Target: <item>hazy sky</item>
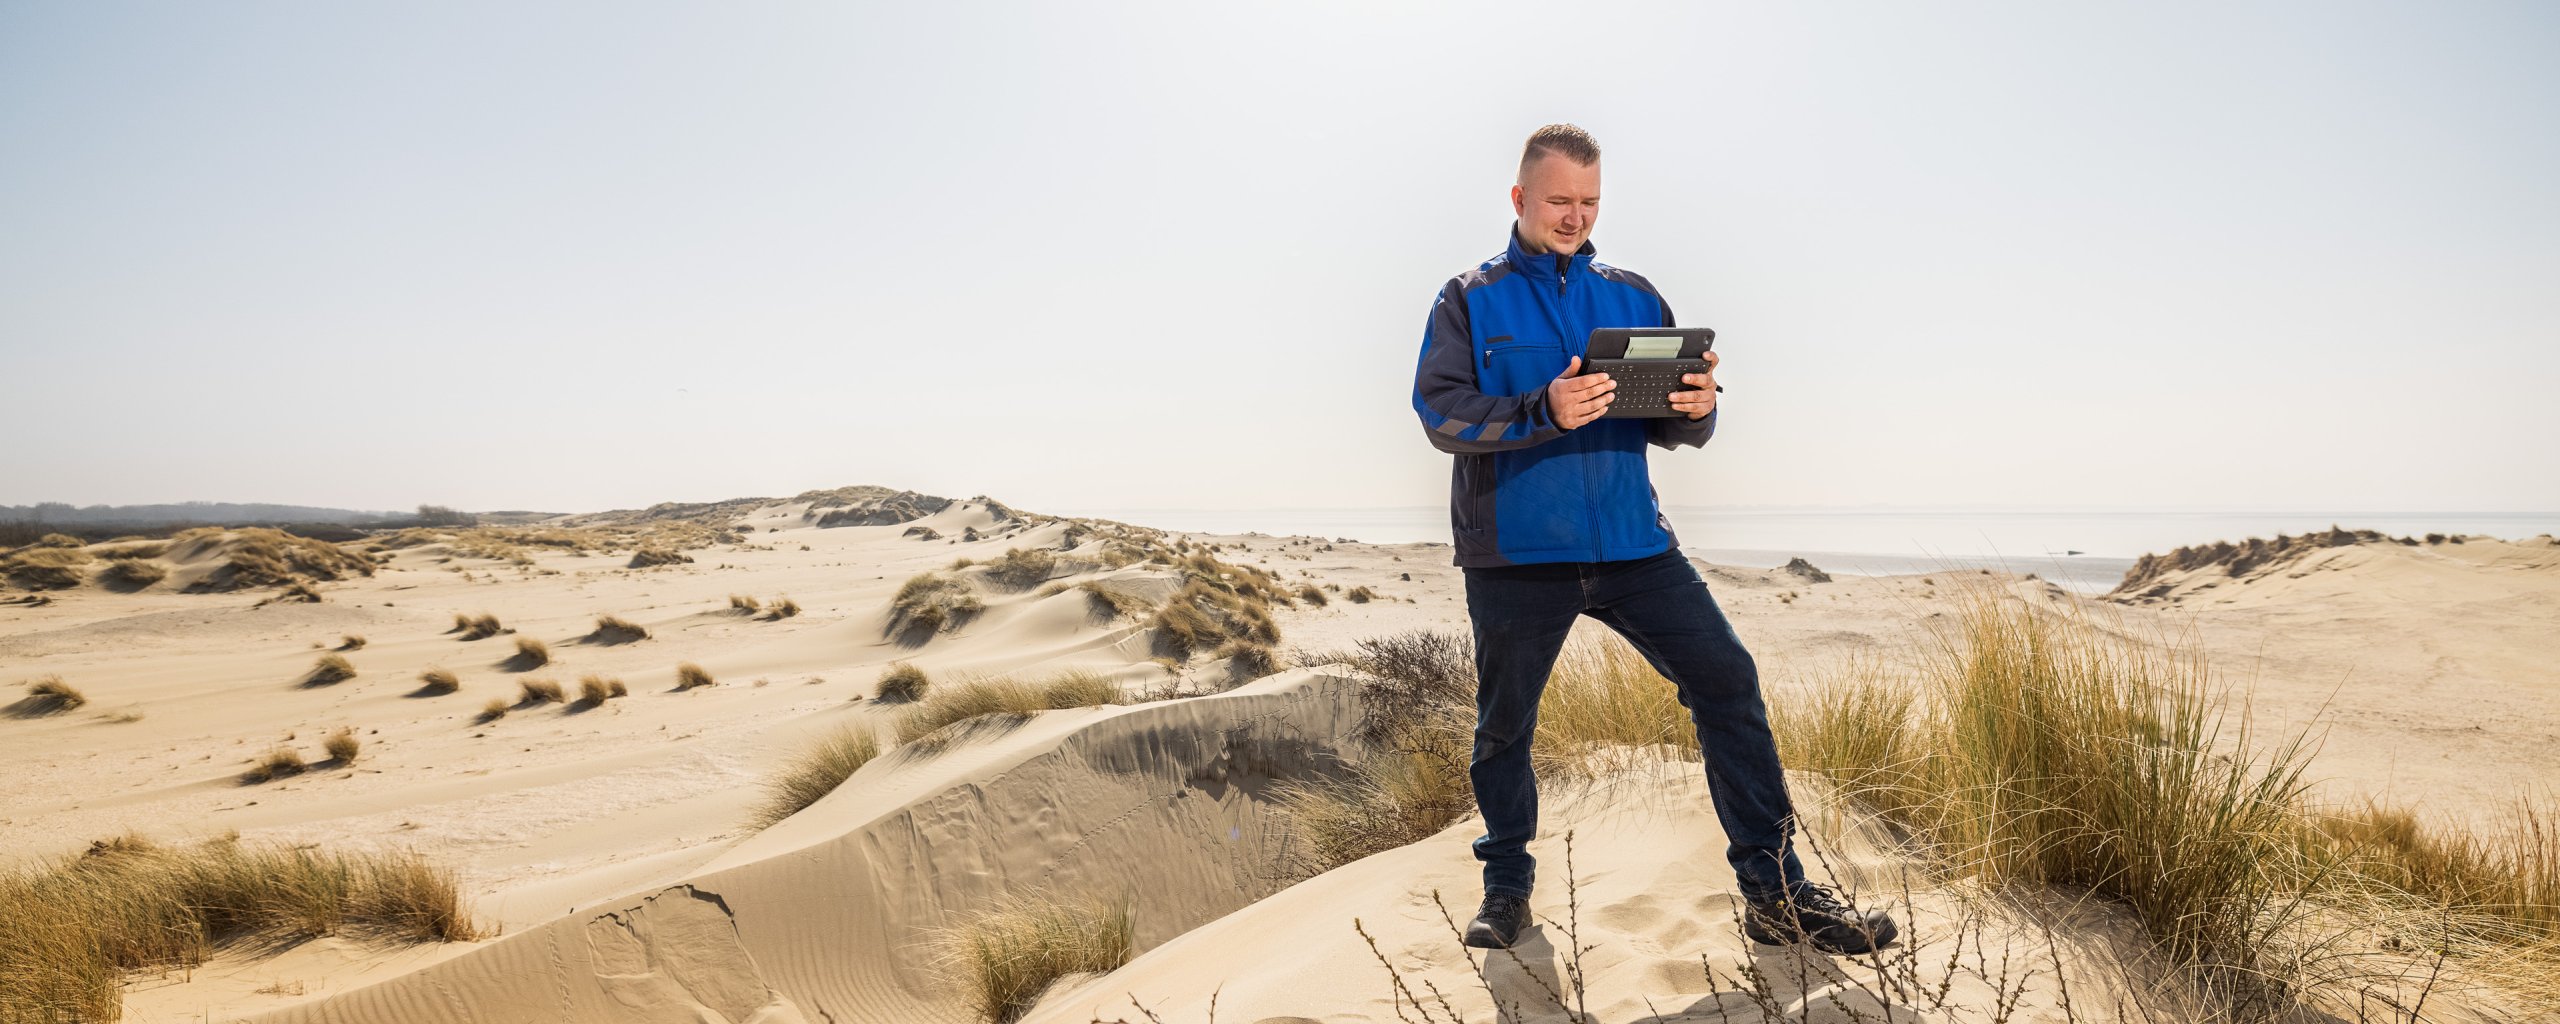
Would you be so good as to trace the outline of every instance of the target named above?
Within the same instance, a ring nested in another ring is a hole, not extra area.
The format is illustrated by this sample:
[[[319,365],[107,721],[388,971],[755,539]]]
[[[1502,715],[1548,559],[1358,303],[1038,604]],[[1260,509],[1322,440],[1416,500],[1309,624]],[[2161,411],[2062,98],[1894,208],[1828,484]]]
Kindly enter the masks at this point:
[[[1726,353],[1721,431],[1707,449],[1653,454],[1666,503],[2079,505],[2552,510],[2560,498],[2560,6],[2527,3],[1638,5],[1146,4],[654,5],[650,4],[0,3],[0,368],[9,396],[0,503],[207,500],[581,510],[874,483],[1044,507],[1424,505],[1446,501],[1450,457],[1427,446],[1407,400],[1429,304],[1445,279],[1500,250],[1520,140],[1549,120],[1583,124],[1605,147],[1599,259],[1643,272]]]

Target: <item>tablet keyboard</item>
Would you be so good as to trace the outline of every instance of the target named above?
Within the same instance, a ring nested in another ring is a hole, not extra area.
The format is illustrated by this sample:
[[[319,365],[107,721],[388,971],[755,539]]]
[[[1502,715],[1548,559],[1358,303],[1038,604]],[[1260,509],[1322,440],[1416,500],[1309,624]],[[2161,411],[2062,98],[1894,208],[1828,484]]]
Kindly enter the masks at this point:
[[[1591,365],[1591,370],[1608,374],[1616,385],[1615,396],[1606,415],[1616,417],[1681,415],[1669,405],[1668,394],[1697,389],[1681,380],[1683,373],[1703,372],[1703,360],[1596,360]]]

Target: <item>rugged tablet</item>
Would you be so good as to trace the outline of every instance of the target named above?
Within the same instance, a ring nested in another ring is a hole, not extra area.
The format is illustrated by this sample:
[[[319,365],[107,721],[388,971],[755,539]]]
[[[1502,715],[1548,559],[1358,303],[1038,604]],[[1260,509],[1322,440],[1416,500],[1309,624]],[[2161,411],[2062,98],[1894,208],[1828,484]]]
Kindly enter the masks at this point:
[[[1602,418],[1660,418],[1686,415],[1668,404],[1669,393],[1696,389],[1680,380],[1682,374],[1702,371],[1704,356],[1712,348],[1715,332],[1707,328],[1603,328],[1594,330],[1588,339],[1580,373],[1606,372],[1616,384],[1615,396]]]

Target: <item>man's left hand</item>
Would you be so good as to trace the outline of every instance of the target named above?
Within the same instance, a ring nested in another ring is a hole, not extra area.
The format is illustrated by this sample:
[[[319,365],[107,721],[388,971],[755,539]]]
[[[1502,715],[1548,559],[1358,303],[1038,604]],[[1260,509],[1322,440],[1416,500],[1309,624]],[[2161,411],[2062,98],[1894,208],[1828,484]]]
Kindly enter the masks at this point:
[[[1704,372],[1682,374],[1682,382],[1699,390],[1676,391],[1667,395],[1670,406],[1693,421],[1701,419],[1713,412],[1716,406],[1717,393],[1720,389],[1714,378],[1714,371],[1720,360],[1720,354],[1710,351],[1703,356],[1706,367]]]

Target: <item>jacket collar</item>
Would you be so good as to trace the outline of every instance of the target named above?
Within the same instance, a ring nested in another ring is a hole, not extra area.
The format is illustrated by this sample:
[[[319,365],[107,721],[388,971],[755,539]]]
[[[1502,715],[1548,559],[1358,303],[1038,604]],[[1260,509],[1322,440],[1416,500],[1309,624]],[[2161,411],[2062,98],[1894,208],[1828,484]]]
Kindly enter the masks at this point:
[[[1585,276],[1596,252],[1593,242],[1588,239],[1571,256],[1560,256],[1554,253],[1528,253],[1521,245],[1516,222],[1508,234],[1507,258],[1514,271],[1539,281],[1552,282],[1569,273],[1571,277],[1578,278]]]

